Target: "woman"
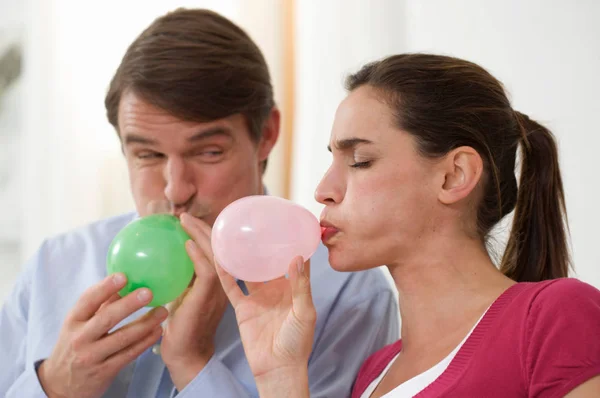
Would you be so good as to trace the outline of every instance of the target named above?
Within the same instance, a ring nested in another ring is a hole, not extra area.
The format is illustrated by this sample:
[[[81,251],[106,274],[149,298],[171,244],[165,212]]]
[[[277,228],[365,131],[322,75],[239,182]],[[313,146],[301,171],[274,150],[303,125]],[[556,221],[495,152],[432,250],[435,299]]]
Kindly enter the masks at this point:
[[[458,397],[575,397],[600,396],[600,291],[587,284],[567,277],[569,265],[563,188],[554,138],[547,129],[511,107],[500,82],[477,65],[460,59],[426,54],[402,54],[367,65],[347,80],[348,95],[337,110],[330,143],[334,161],[317,189],[316,200],[325,205],[321,220],[331,265],[338,271],[358,271],[386,264],[398,290],[402,321],[402,340],[372,355],[364,364],[354,385],[353,397],[447,396]],[[309,267],[298,258],[290,267],[290,278],[250,285],[247,297],[228,274],[219,268],[220,279],[236,311],[244,347],[262,397],[309,397],[307,373],[316,314],[310,296]],[[492,228],[514,209],[514,221],[507,248],[497,269],[487,248]],[[520,182],[518,186],[514,169],[518,146],[522,151]]]

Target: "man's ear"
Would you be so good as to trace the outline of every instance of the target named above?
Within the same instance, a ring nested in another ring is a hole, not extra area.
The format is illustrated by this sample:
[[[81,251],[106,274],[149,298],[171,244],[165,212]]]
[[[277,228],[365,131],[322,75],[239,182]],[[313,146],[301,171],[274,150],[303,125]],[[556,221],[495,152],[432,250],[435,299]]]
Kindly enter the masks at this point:
[[[263,161],[267,159],[269,155],[276,143],[278,139],[280,131],[280,111],[275,107],[273,107],[270,113],[263,126],[262,136],[259,142],[258,147],[258,153],[259,161]]]
[[[480,181],[483,171],[483,162],[481,157],[478,152],[471,147],[463,146],[453,150],[446,155],[442,163],[442,171],[444,174],[443,184],[439,192],[438,199],[445,204],[451,204],[456,203],[467,197],[475,188]]]

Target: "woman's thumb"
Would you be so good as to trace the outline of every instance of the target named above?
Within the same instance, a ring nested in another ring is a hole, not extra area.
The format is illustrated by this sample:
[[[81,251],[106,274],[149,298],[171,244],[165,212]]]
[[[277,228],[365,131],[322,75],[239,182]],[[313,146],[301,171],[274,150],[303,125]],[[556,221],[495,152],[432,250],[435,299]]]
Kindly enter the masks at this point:
[[[295,314],[302,322],[312,322],[316,321],[316,311],[312,299],[310,277],[310,260],[304,261],[302,257],[298,256],[291,262],[289,269],[290,281],[292,289],[292,301]]]

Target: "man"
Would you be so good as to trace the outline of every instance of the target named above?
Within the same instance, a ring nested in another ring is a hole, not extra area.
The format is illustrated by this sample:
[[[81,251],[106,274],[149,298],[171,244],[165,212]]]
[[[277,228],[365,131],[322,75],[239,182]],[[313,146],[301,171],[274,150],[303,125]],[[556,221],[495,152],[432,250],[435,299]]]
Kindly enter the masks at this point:
[[[268,69],[259,49],[241,29],[223,17],[207,10],[177,10],[156,20],[131,44],[111,83],[105,102],[109,121],[116,129],[126,158],[136,212],[101,221],[46,241],[24,270],[0,314],[0,394],[9,397],[172,397],[258,397],[258,393],[244,354],[232,308],[227,301],[212,264],[210,227],[221,210],[235,199],[264,192],[262,174],[279,132],[279,113],[275,105]],[[398,338],[398,311],[392,290],[379,271],[348,274],[333,272],[327,262],[327,254],[322,245],[311,260],[314,298],[319,318],[309,370],[312,397],[347,397],[359,367],[369,354]],[[195,265],[196,277],[192,286],[172,315],[163,334],[161,324],[168,316],[164,307],[148,311],[151,292],[142,288],[120,299],[117,293],[126,281],[121,277],[106,277],[105,262],[108,246],[118,231],[134,218],[161,211],[175,214],[192,238],[186,248]]]

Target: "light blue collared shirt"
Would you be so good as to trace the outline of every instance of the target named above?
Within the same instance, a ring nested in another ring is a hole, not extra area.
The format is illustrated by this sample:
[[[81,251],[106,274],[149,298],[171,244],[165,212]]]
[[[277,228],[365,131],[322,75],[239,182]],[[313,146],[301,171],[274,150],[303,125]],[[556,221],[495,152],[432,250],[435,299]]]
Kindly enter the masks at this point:
[[[84,290],[106,276],[105,260],[110,243],[119,230],[136,217],[134,212],[98,222],[45,241],[37,253],[26,265],[0,312],[0,396],[8,398],[22,398],[45,397],[36,374],[35,365],[51,354],[64,319]],[[357,273],[340,273],[330,269],[326,247],[321,246],[311,260],[312,291],[318,315],[313,351],[309,363],[309,376],[311,397],[348,397],[360,366],[371,353],[399,339],[399,319],[398,308],[392,288],[378,269]],[[119,373],[104,396],[114,398],[179,397],[216,397],[221,398],[258,397],[258,392],[244,353],[233,309],[229,305],[218,328],[215,340],[215,354],[204,369],[180,392],[176,391],[161,357],[149,349]],[[144,308],[123,321],[122,325],[140,316],[149,309]]]

